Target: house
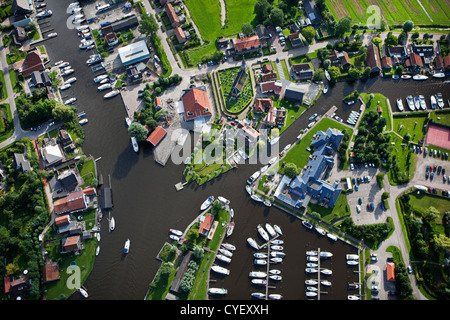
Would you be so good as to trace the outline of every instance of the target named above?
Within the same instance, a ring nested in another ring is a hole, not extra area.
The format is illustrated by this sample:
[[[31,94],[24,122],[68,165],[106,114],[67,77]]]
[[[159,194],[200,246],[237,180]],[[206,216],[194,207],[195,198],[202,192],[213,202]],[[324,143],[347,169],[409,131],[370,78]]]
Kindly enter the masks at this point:
[[[264,122],[267,126],[271,127],[280,126],[284,126],[286,118],[286,113],[287,113],[285,109],[280,109],[273,107],[271,107],[268,112],[266,118],[265,117]]]
[[[64,147],[69,145],[73,143],[72,139],[70,135],[66,130],[62,129],[60,129],[59,132],[59,143]]]
[[[15,296],[22,294],[29,291],[31,287],[31,279],[27,277],[21,277],[18,279],[14,280],[13,276],[5,276],[4,279],[4,293],[7,294],[11,294]]]
[[[431,58],[434,54],[434,46],[432,45],[418,45],[414,43],[410,46],[412,47],[412,51],[417,54],[421,57],[427,58]]]
[[[246,145],[250,144],[254,144],[258,141],[260,134],[259,132],[250,126],[247,125],[244,121],[240,121],[238,124],[238,130],[239,134],[244,140]]]
[[[299,32],[294,32],[296,33],[289,34],[288,37],[290,41],[293,48],[295,48],[299,47],[303,45],[303,42],[300,36]]]
[[[436,55],[435,59],[434,60],[434,66],[437,72],[438,71],[442,71],[444,67],[444,61],[441,55]]]
[[[143,74],[145,70],[147,67],[144,62],[139,62],[139,63],[127,66],[126,70],[127,74],[127,80],[129,80],[135,83],[141,81],[143,77]]]
[[[319,24],[320,24],[322,19],[318,8],[314,0],[306,0],[302,2],[303,6],[303,10],[305,11],[306,15],[310,21],[312,25]]]
[[[269,82],[264,82],[260,83],[260,89],[262,93],[272,93],[277,96],[280,96],[281,93],[283,88],[282,83],[279,81],[267,81]]]
[[[22,154],[14,153],[13,165],[16,170],[23,172],[29,171],[33,169],[28,159],[25,158],[24,154]]]
[[[272,99],[268,98],[256,98],[253,106],[253,110],[255,114],[259,114],[263,113],[267,111],[272,107],[273,103]]]
[[[449,55],[445,57],[444,56],[443,62],[444,68],[446,71],[450,71],[450,55]]]
[[[387,281],[395,281],[395,264],[392,262],[387,262],[386,265],[386,273]]]
[[[414,72],[420,72],[423,66],[423,63],[421,57],[417,54],[413,52],[411,52],[410,57],[405,60],[405,64],[407,68],[409,68]]]
[[[29,76],[35,71],[40,71],[44,70],[44,65],[42,60],[37,50],[33,50],[35,51],[28,52],[28,53],[23,62],[21,69],[19,69],[19,73],[20,71],[24,77],[28,77]]]
[[[346,51],[338,52],[337,50],[333,50],[331,54],[330,53],[329,58],[332,64],[339,67],[346,67],[351,66],[351,62],[349,58],[348,54]]]
[[[391,69],[393,67],[392,60],[390,57],[386,56],[385,55],[382,59],[382,67],[387,69]]]
[[[208,233],[211,227],[214,220],[214,216],[208,213],[206,215],[202,217],[203,221],[202,219],[201,224],[199,228],[199,234],[206,236]]]
[[[396,57],[400,60],[401,60],[405,59],[408,55],[407,50],[405,46],[387,46],[389,55],[391,58]]]
[[[104,35],[108,32],[104,32],[103,30],[109,27],[111,28],[114,33],[125,31],[126,32],[135,27],[138,26],[139,22],[136,15],[134,15],[127,18],[122,19],[118,21],[113,22],[110,24],[106,26],[101,29],[103,35]]]
[[[381,60],[378,48],[375,44],[374,45],[373,43],[368,46],[367,51],[367,56],[366,65],[371,68],[371,72],[373,73],[377,73],[381,72],[382,69],[381,64]]]
[[[208,96],[206,90],[198,88],[192,88],[182,96],[181,101],[183,105],[184,111],[184,115],[186,120],[193,120],[199,117],[211,116],[211,108]]]
[[[82,233],[83,229],[81,223],[78,222],[71,219],[69,214],[64,215],[56,217],[55,220],[55,225],[57,228],[59,234],[77,235]]]
[[[156,97],[154,103],[154,107],[155,105],[156,110],[160,110],[162,107],[162,105],[160,97]]]
[[[13,37],[15,45],[20,47],[22,42],[28,40],[27,35],[24,27],[17,26],[16,28],[15,26],[15,32],[13,33]]]
[[[170,22],[171,22],[172,27],[174,27],[175,28],[180,26],[180,22],[177,15],[176,14],[173,7],[170,3],[166,3],[164,7],[165,12],[166,12]]]
[[[267,41],[262,41],[270,38],[270,35],[265,26],[261,24],[260,24],[255,27],[255,32],[258,37],[263,45],[261,46],[267,46]]]
[[[233,39],[233,44],[234,50],[236,55],[239,55],[247,53],[251,53],[256,52],[261,50],[261,44],[258,36],[256,34],[255,36],[247,37],[240,39]]]
[[[69,193],[69,195],[63,198],[56,200],[53,204],[55,214],[70,213],[74,213],[86,210],[87,208],[87,202],[83,190],[80,190]]]
[[[277,75],[274,71],[271,63],[267,63],[262,66],[261,81],[263,82],[275,80],[277,79]]]
[[[41,155],[44,161],[44,166],[47,167],[54,165],[60,164],[65,158],[62,152],[61,147],[57,144],[51,144],[41,148]]]
[[[12,5],[11,11],[10,12],[15,16],[19,16],[23,15],[30,14],[33,12],[33,8],[31,4],[33,2],[26,0],[13,0]]]
[[[46,283],[58,280],[60,279],[59,266],[60,265],[56,262],[52,262],[54,263],[48,263],[44,265],[43,270],[43,283]]]
[[[104,36],[104,38],[106,42],[109,46],[114,46],[118,44],[119,43],[118,40],[119,40],[115,32],[111,30],[111,32],[106,33]]]
[[[65,253],[72,252],[80,250],[82,248],[81,237],[78,235],[74,236],[73,236],[61,239],[61,245],[62,251],[60,252]]]
[[[58,175],[58,181],[63,189],[67,191],[71,191],[75,189],[76,187],[82,183],[82,179],[78,172],[78,170],[72,169],[68,169]]]
[[[121,61],[124,66],[128,66],[142,61],[150,58],[150,53],[146,44],[145,40],[141,40],[120,48],[118,49],[118,53]]]
[[[158,126],[150,135],[147,139],[147,141],[151,143],[152,145],[156,147],[162,140],[165,136],[166,136],[167,132],[165,129],[160,126]]]
[[[300,103],[303,101],[303,97],[305,93],[304,88],[298,86],[293,83],[290,83],[285,89],[283,98],[287,100]]]
[[[311,68],[309,63],[302,63],[298,64],[294,64],[291,66],[291,70],[295,73],[298,74],[302,71],[310,70]]]
[[[29,84],[31,88],[40,88],[53,85],[51,80],[48,72],[47,71],[41,72],[37,71],[33,71],[30,76],[30,82]]]
[[[179,43],[182,44],[186,42],[187,40],[187,36],[185,32],[183,31],[181,27],[176,27],[175,29],[174,27],[174,32]],[[187,34],[189,34],[188,32]]]

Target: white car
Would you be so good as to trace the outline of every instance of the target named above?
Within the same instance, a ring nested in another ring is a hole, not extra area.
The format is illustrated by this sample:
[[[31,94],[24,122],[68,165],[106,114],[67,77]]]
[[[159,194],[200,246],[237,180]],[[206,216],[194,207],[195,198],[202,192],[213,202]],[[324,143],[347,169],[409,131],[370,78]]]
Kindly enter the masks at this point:
[[[350,165],[351,170],[354,170],[354,166],[352,162]]]
[[[361,209],[360,205],[357,205],[356,208],[358,213],[360,213]]]

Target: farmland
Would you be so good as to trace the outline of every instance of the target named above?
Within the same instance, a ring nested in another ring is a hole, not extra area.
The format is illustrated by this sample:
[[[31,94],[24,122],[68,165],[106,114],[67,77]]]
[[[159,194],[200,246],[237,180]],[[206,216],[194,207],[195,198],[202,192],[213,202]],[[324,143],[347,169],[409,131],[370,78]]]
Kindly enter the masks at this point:
[[[369,18],[374,12],[367,12],[367,8],[371,5],[377,5],[380,9],[381,16],[387,23],[396,25],[401,24],[407,20],[413,21],[415,25],[449,25],[450,18],[450,14],[446,0],[420,0],[420,2],[426,10],[426,13],[417,0],[331,0],[327,0],[326,4],[329,10],[333,15],[336,20],[348,15],[353,19],[354,23],[364,25]]]

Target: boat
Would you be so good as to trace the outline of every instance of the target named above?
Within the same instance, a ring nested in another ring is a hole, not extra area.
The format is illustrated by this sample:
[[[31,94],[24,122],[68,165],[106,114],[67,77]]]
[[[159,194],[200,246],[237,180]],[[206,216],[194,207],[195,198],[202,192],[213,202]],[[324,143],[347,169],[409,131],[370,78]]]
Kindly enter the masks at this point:
[[[273,274],[281,274],[281,271],[277,269],[273,269],[268,271],[270,272],[268,273]]]
[[[348,295],[347,298],[349,300],[360,300],[360,298],[358,296],[354,295]]]
[[[50,32],[47,36],[48,38],[52,38],[57,36],[57,33],[55,32],[51,33]]]
[[[406,80],[411,78],[411,75],[407,75],[405,74],[401,76],[401,79]]]
[[[428,76],[422,75],[415,75],[414,77],[413,75],[413,80],[420,81],[427,80],[428,78]]]
[[[348,285],[348,289],[358,289],[359,287],[360,286],[356,283],[349,283]]]
[[[313,286],[318,284],[318,281],[311,279],[307,280],[305,280],[305,284],[309,286]]]
[[[280,235],[282,235],[282,233],[281,229],[278,225],[274,225],[274,228],[276,232]]]
[[[247,241],[249,245],[258,250],[259,250],[260,247],[259,246],[256,241],[252,238],[248,238]]]
[[[131,125],[132,121],[130,117],[126,116],[125,119],[125,123],[127,124],[127,128],[128,127]]]
[[[69,68],[71,69],[64,70],[62,73],[63,76],[66,76],[71,74],[76,70]]]
[[[58,66],[63,63],[65,62],[61,60],[56,62],[55,62],[54,66]]]
[[[306,291],[306,296],[310,298],[318,296],[317,295],[317,293],[312,291]]]
[[[170,233],[169,238],[175,241],[179,241],[180,239],[181,238],[173,234],[171,234]]]
[[[408,95],[406,99],[409,109],[412,111],[416,110],[415,109],[414,105],[413,98],[410,94],[409,97]]]
[[[437,107],[437,101],[435,96],[433,95],[431,95],[430,100],[431,107],[432,109],[436,109]]]
[[[52,15],[52,11],[47,9],[43,11],[38,13],[38,14],[35,15],[36,19],[40,19],[48,17]]]
[[[283,258],[287,255],[283,252],[279,251],[274,251],[270,252],[271,257],[278,257]]]
[[[81,112],[77,114],[77,117],[80,118],[86,116],[86,112]]]
[[[333,284],[329,281],[325,280],[321,280],[320,283],[325,286],[330,286]]]
[[[228,275],[230,274],[230,270],[227,269],[223,267],[215,265],[216,266],[212,266],[211,269],[216,272],[220,274]]]
[[[278,275],[270,275],[269,278],[276,281],[280,281],[282,280],[282,276]]]
[[[318,269],[312,268],[307,268],[304,270],[308,273],[317,273],[318,271]]]
[[[88,298],[88,295],[87,290],[84,289],[80,287],[79,289],[78,287],[78,292],[80,292],[80,293],[84,298]]]
[[[330,275],[332,274],[332,270],[328,269],[321,269],[320,272],[321,273],[325,275]]]
[[[267,260],[263,259],[254,259],[254,264],[257,265],[267,265]]]
[[[62,69],[68,66],[69,66],[69,62],[62,62],[58,64],[58,67]]]
[[[97,246],[96,251],[96,256],[98,256],[99,255],[100,247],[101,246]]]
[[[209,294],[216,295],[226,295],[227,293],[227,289],[223,288],[209,288],[208,291]]]
[[[182,236],[183,234],[183,232],[179,230],[173,229],[169,229],[170,233],[171,233],[178,236]]]
[[[126,239],[124,247],[124,252],[125,254],[129,253],[130,245],[130,239]]]
[[[79,124],[83,125],[84,124],[88,123],[88,119],[84,118],[86,119],[81,119],[79,122]]]
[[[315,229],[318,233],[322,235],[326,235],[326,233],[323,229],[319,227],[315,227]]]
[[[103,60],[100,54],[93,54],[95,55],[91,55],[89,59],[85,62],[89,65],[93,64],[99,61]]]
[[[414,97],[414,106],[416,110],[420,110],[420,100],[419,96],[415,96],[417,97]]]
[[[306,289],[309,291],[316,292],[319,290],[315,287],[311,286],[307,286]]]
[[[277,245],[281,245],[285,242],[283,240],[275,239],[277,240],[273,240],[272,239],[271,244]]]
[[[432,75],[432,77],[437,78],[443,78],[445,77],[445,73],[439,72],[440,73],[436,73]]]
[[[437,93],[436,95],[437,105],[440,107],[438,108],[443,108],[444,106],[443,98],[442,97],[442,93]]]
[[[111,98],[119,94],[121,92],[118,90],[115,90],[111,91],[104,95],[104,98]]]
[[[251,282],[256,285],[265,285],[267,284],[267,280],[261,279],[252,279]]]
[[[251,177],[247,180],[247,184],[249,185],[253,183],[260,175],[262,173],[259,171],[255,171],[257,172],[253,173]]]
[[[269,165],[265,165],[267,166],[263,166],[260,170],[261,173],[265,172],[269,167]]]
[[[323,92],[325,95],[328,91],[328,85],[325,85],[323,88]]]
[[[252,199],[258,202],[262,202],[265,200],[260,197],[254,194],[252,194],[251,197]]]
[[[112,84],[110,83],[106,83],[101,85],[96,89],[100,91],[101,91],[112,88]]]
[[[100,233],[96,233],[97,242],[98,241],[102,240],[101,239]]]
[[[314,226],[305,220],[304,221],[303,219],[302,224],[309,229],[312,229],[313,227]]]
[[[72,77],[70,78],[66,80],[65,79],[65,84],[70,84],[78,80],[77,79],[76,77]]]
[[[228,204],[227,205],[231,202],[229,200],[221,196],[218,196],[218,200],[224,204]]]
[[[269,200],[265,199],[267,200],[264,200],[263,204],[264,202],[264,206],[265,204],[267,207],[271,207],[272,205],[272,204]]]
[[[114,217],[112,217],[109,223],[109,230],[112,231],[115,229],[115,221]]]
[[[352,260],[348,260],[347,263],[347,265],[353,266],[358,265],[358,261]]]
[[[271,245],[271,249],[275,251],[281,251],[283,250],[283,246],[275,245]]]
[[[87,40],[83,39],[82,41],[81,39],[81,42],[79,46],[80,49],[85,49],[89,46],[94,44],[95,43],[91,40]]]
[[[317,251],[306,251],[306,255],[309,256],[317,256]]]
[[[88,50],[90,50],[95,48],[95,44],[92,44],[88,46],[85,48]]]
[[[403,99],[399,98],[395,101],[397,102],[397,106],[399,110],[400,111],[404,111],[402,100]]]
[[[319,258],[314,256],[307,256],[307,261],[314,262],[318,262],[319,260]]]
[[[263,293],[255,292],[256,293],[251,293],[251,297],[259,299],[263,299],[267,296]]]
[[[225,248],[230,251],[235,251],[236,249],[237,248],[233,245],[226,243],[222,243],[221,245]]]
[[[252,271],[249,273],[249,277],[254,278],[266,278],[267,276],[268,275],[264,272],[258,271]]]
[[[333,256],[333,254],[329,252],[325,251],[321,251],[320,253],[320,257],[324,258],[328,258]]]
[[[267,254],[263,253],[261,253],[257,252],[259,253],[254,253],[254,255],[252,255],[256,258],[261,259],[267,258]]]
[[[420,107],[424,110],[428,109],[427,108],[427,107],[424,96],[423,95],[419,95],[420,105]]]
[[[271,237],[275,237],[277,235],[273,227],[268,223],[266,223],[265,227],[267,231]]]
[[[214,196],[209,196],[202,204],[200,208],[202,212],[203,211],[206,210],[211,205],[215,199]]]
[[[392,79],[399,79],[399,76],[397,75],[392,75]]]
[[[245,188],[248,194],[251,195],[252,195],[253,191],[250,185],[246,185]]]
[[[286,152],[291,146],[291,144],[288,144],[288,146],[287,144],[283,150],[284,151]]]
[[[355,254],[346,254],[346,259],[349,260],[359,260],[359,256]]]
[[[230,258],[226,256],[221,254],[217,254],[216,257],[219,260],[224,262],[229,263],[231,262],[231,258]]]
[[[269,241],[269,237],[267,233],[264,229],[261,224],[258,224],[257,229],[257,230],[261,236],[265,241]]]
[[[59,89],[62,91],[67,89],[71,87],[71,84],[69,83],[65,83],[67,84],[62,85]]]
[[[308,262],[310,263],[306,263],[306,266],[309,268],[317,268],[318,266],[318,264],[316,263]]]
[[[276,144],[279,140],[281,138],[277,137],[273,137],[275,138],[271,138],[270,143],[272,145]]]
[[[270,262],[275,263],[280,263],[282,262],[282,258],[278,257],[273,257],[275,258],[272,258],[271,257]]]
[[[84,26],[80,26],[76,27],[77,32],[78,31],[82,31],[85,30],[89,28],[90,27],[86,25]]]
[[[324,71],[326,79],[329,81],[331,81],[331,77],[328,71],[326,70]]]
[[[136,153],[139,151],[139,146],[135,137],[131,137],[131,142],[133,149]]]
[[[269,294],[268,298],[274,300],[278,300],[282,299],[282,295],[280,294]]]
[[[278,160],[278,156],[275,157],[271,159],[270,158],[269,165],[275,164],[274,163]]]
[[[93,80],[96,84],[97,83],[109,77],[108,76],[107,74],[106,74],[102,74],[104,75],[100,75],[94,78]]]
[[[328,232],[326,236],[330,239],[334,241],[337,241],[337,236],[333,234],[329,233]]]
[[[227,229],[227,237],[230,237],[234,230],[235,224],[235,223],[233,220],[229,225]]]

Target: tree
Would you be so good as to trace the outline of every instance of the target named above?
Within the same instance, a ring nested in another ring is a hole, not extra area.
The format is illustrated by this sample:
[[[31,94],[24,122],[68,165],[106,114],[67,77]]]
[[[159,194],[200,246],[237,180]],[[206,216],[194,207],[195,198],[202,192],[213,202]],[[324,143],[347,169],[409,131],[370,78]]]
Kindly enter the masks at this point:
[[[403,25],[403,30],[406,32],[410,32],[414,27],[414,23],[412,21],[408,20],[409,21],[405,21]]]
[[[241,29],[242,33],[243,33],[248,36],[252,34],[254,30],[253,31],[253,26],[249,23],[244,23],[243,25],[242,23]]]
[[[315,71],[313,78],[313,81],[322,81],[325,77],[325,73],[323,69],[319,68],[319,69]]]
[[[298,171],[299,171],[297,167],[294,163],[289,163],[285,165],[284,172],[285,175],[290,178],[293,178],[298,175]]]
[[[282,10],[278,8],[273,8],[271,12],[270,13],[270,18],[272,22],[273,26],[279,26],[283,25],[284,18],[284,14]]]
[[[439,211],[434,207],[432,206],[430,206],[424,214],[423,219],[427,222],[431,222],[437,219],[440,215]]]
[[[303,36],[304,36],[308,43],[311,43],[313,40],[315,36],[315,29],[311,26],[307,26],[309,27],[303,28],[303,30],[301,32]]]
[[[269,12],[271,8],[271,4],[266,0],[258,0],[255,4],[254,9],[254,13],[256,14],[256,18],[260,21],[258,22],[262,22],[268,18]]]
[[[141,19],[139,23],[138,30],[141,33],[146,35],[147,37],[155,35],[159,27],[157,22],[152,14],[143,13],[142,15],[141,13]]]
[[[137,141],[142,141],[146,140],[148,133],[148,129],[138,122],[133,122],[128,129],[128,132],[131,137],[135,137]]]
[[[57,101],[56,102],[55,106],[52,111],[52,115],[55,119],[57,121],[65,121],[73,119],[75,117],[75,113],[69,105],[65,105]]]
[[[349,77],[353,80],[355,80],[359,79],[360,75],[360,71],[356,68],[352,68],[348,73]]]
[[[331,63],[330,59],[325,59],[323,62],[323,67],[324,69],[328,69],[330,67]]]
[[[339,20],[337,24],[336,25],[335,31],[335,35],[339,37],[344,35],[346,32],[350,32],[352,24],[352,19],[350,16],[346,16]]]
[[[340,70],[336,66],[332,66],[329,68],[329,72],[331,79],[331,81],[336,82],[340,75]]]

